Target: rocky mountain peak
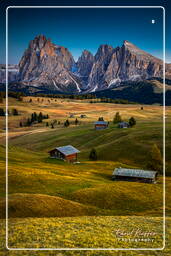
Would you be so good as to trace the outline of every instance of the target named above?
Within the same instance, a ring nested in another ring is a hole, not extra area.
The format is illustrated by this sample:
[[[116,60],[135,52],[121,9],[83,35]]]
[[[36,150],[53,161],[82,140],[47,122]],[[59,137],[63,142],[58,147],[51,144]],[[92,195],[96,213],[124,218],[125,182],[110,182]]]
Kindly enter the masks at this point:
[[[114,49],[112,46],[105,44],[101,45],[100,45],[95,56],[95,60],[99,60],[98,59],[102,57],[100,56],[111,55],[113,53]]]
[[[86,60],[84,61],[89,60],[87,61],[91,60],[89,61],[93,60],[92,61],[94,60],[94,56],[93,55],[90,51],[86,50],[84,50],[81,55],[78,59],[78,63],[81,61]]]
[[[29,85],[40,87],[45,86],[46,89],[58,90],[62,92],[72,93],[91,92],[115,87],[126,81],[142,81],[154,77],[162,78],[163,74],[163,64],[161,60],[138,48],[137,46],[126,40],[124,41],[122,46],[114,48],[112,46],[105,44],[100,45],[94,57],[92,53],[85,49],[82,53],[77,62],[74,61],[73,57],[67,48],[52,43],[50,39],[48,39],[43,35],[38,35],[30,42],[29,46],[24,53],[19,64],[19,82]],[[169,65],[166,65],[166,75],[170,74],[171,69]]]
[[[77,62],[77,72],[82,78],[85,86],[86,83],[87,85],[87,81],[92,68],[94,62],[94,58],[93,54],[89,51],[88,50],[84,50],[82,53],[82,54],[79,58]]]

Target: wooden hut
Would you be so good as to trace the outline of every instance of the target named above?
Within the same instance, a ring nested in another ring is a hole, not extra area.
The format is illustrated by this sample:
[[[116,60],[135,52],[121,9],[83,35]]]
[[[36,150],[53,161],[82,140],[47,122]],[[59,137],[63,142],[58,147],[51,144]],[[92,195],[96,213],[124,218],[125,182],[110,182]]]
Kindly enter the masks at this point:
[[[129,169],[118,167],[120,168],[115,168],[115,170],[113,172],[112,178],[113,180],[128,181],[133,181],[149,183],[156,183],[157,179],[158,173],[157,171],[146,170],[136,169]]]
[[[96,122],[95,123],[95,129],[97,130],[102,129],[106,129],[108,126],[108,122],[102,121],[98,121]]]
[[[125,121],[118,123],[118,127],[121,128],[129,128],[130,126],[128,122],[123,122]]]
[[[66,145],[68,146],[57,147],[54,149],[53,149],[50,151],[49,152],[51,158],[55,158],[70,162],[76,162],[77,160],[77,155],[80,151],[71,145]]]

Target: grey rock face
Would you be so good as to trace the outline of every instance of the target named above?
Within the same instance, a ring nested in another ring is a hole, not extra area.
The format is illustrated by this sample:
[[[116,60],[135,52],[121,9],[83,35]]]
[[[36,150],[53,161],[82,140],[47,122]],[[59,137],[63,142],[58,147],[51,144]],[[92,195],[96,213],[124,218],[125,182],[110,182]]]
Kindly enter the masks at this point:
[[[73,92],[80,92],[80,88],[81,84],[79,80],[76,81],[74,76],[71,71],[72,67],[75,63],[75,62],[70,52],[65,48],[61,46],[55,45],[48,39],[44,35],[40,35],[30,42],[28,49],[25,52],[19,64],[19,76],[20,74],[19,80],[26,84],[37,86],[41,86],[43,85],[53,90],[65,91],[68,87],[68,91],[73,90]]]
[[[108,87],[107,83],[105,79],[105,74],[107,70],[109,64],[111,60],[111,58],[113,54],[116,50],[111,46],[106,45],[102,45],[99,47],[94,59],[95,59],[89,78],[88,83],[88,89],[92,91],[96,91],[98,89],[104,89]]]
[[[125,41],[121,47],[114,48],[108,45],[101,45],[94,57],[89,51],[85,50],[83,52],[76,64],[70,52],[66,48],[54,44],[42,34],[30,42],[28,49],[25,52],[19,64],[19,82],[26,85],[31,85],[37,87],[44,87],[51,90],[58,90],[62,92],[75,93],[98,91],[119,86],[122,81],[139,81],[154,77],[163,77],[163,62],[159,59],[143,51],[128,41]],[[171,79],[171,64],[166,64],[166,74],[167,78]]]
[[[90,73],[91,72],[94,61],[94,56],[91,54],[92,53],[86,50],[85,49],[82,53],[82,54],[79,58],[76,64],[77,68],[77,71],[76,71],[79,76],[80,76],[83,81],[86,87]]]

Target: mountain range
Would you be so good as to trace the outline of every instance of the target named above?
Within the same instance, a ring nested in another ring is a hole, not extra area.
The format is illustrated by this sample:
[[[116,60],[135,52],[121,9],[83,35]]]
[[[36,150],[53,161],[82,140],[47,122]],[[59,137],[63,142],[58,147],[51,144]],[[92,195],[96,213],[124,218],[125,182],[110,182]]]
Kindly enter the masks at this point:
[[[11,88],[22,88],[29,87],[36,90],[40,88],[47,91],[50,91],[73,94],[91,93],[122,87],[123,83],[137,82],[152,79],[163,79],[163,61],[140,49],[129,41],[125,40],[122,46],[114,48],[114,47],[106,44],[104,45],[100,45],[95,56],[90,51],[86,50],[83,51],[77,62],[67,48],[53,43],[43,35],[38,35],[32,40],[31,40],[20,61],[17,68],[14,68],[15,72],[10,75],[9,72],[9,80]],[[171,80],[171,64],[166,64],[166,78]],[[1,83],[2,81],[2,71],[1,73]]]

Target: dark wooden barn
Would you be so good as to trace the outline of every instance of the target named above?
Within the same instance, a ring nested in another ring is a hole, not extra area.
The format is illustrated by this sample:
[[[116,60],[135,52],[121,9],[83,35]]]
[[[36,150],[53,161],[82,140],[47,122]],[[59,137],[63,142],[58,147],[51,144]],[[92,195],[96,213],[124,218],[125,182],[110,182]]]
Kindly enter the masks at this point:
[[[97,130],[102,129],[106,129],[108,126],[108,122],[102,121],[98,121],[96,122],[95,123],[95,129]]]
[[[144,170],[138,169],[129,169],[123,168],[119,167],[121,168],[115,168],[115,170],[113,172],[112,178],[113,180],[128,181],[144,182],[147,183],[156,183],[157,179],[158,173],[157,171]]]
[[[71,145],[67,145],[67,146],[58,147],[50,151],[49,152],[51,158],[55,158],[70,162],[76,162],[77,160],[77,155],[80,151],[76,149],[76,148]]]

